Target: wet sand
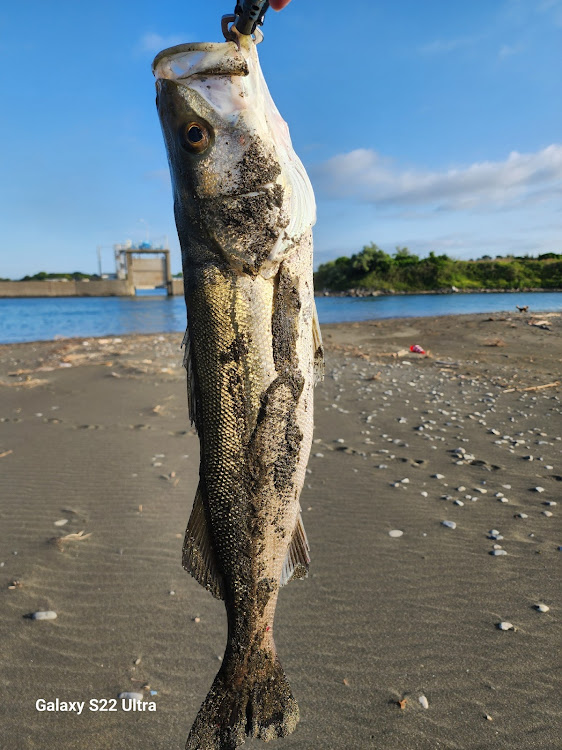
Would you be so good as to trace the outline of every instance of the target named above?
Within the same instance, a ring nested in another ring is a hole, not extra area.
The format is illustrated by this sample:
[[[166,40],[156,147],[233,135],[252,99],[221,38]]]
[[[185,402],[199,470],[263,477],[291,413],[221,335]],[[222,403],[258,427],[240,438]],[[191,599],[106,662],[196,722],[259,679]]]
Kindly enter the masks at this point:
[[[311,576],[281,591],[276,622],[277,647],[302,713],[296,733],[272,745],[289,750],[415,750],[554,749],[561,745],[559,694],[562,447],[561,384],[562,316],[504,314],[390,320],[323,327],[327,357],[326,380],[317,388],[315,442],[301,504],[312,551]],[[197,482],[199,445],[187,419],[185,380],[177,334],[4,345],[0,347],[0,540],[1,746],[4,750],[57,749],[183,748],[189,728],[219,666],[226,635],[225,609],[181,569],[181,545]],[[90,699],[112,699],[132,689],[156,704],[156,712],[88,711]],[[38,712],[35,701],[86,701],[82,714]],[[57,620],[36,622],[24,616],[40,610],[55,610]],[[428,356],[409,353],[411,343],[427,349]],[[263,743],[249,740],[244,747],[261,748]],[[499,630],[500,622],[512,623],[513,629]]]

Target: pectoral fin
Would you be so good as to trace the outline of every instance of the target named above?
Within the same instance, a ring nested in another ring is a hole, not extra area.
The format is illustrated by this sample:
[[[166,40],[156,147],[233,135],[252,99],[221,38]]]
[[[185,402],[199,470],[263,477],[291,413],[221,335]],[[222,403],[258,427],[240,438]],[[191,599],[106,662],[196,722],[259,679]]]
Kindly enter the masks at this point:
[[[281,587],[293,579],[307,577],[310,563],[309,546],[301,515],[299,514],[298,519],[288,551],[284,563],[280,581]]]
[[[186,370],[187,376],[187,385],[188,409],[191,423],[197,429],[197,417],[194,368],[192,358],[191,345],[189,331],[189,325],[188,323],[182,342],[182,347],[185,347],[183,361],[183,365]]]
[[[184,569],[190,573],[199,583],[213,594],[217,599],[224,599],[224,584],[222,575],[219,570],[210,532],[203,504],[201,487],[199,485],[195,498],[192,512],[187,527],[183,547],[183,557],[182,562]]]
[[[325,367],[324,362],[324,350],[316,306],[317,305],[313,304],[313,313],[312,328],[313,340],[314,362],[314,382],[315,384],[323,380]]]

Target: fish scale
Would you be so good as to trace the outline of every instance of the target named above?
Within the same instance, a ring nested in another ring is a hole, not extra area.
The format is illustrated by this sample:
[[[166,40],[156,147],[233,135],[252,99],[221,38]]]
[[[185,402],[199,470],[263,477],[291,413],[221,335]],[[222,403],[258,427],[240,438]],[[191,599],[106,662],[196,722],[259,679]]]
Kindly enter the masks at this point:
[[[196,718],[186,744],[187,750],[221,750],[239,747],[248,735],[266,740],[290,734],[298,723],[298,707],[278,658],[273,637],[274,614],[280,587],[293,578],[306,577],[309,564],[308,544],[301,518],[299,500],[312,441],[313,417],[312,388],[322,368],[322,349],[313,296],[311,228],[315,220],[314,196],[306,172],[292,148],[288,131],[267,90],[252,38],[241,37],[240,46],[234,43],[181,45],[161,53],[156,57],[157,104],[167,150],[174,193],[174,211],[181,245],[188,326],[185,339],[190,411],[200,439],[200,480],[183,546],[183,566],[215,596],[225,601],[229,636],[222,665]]]

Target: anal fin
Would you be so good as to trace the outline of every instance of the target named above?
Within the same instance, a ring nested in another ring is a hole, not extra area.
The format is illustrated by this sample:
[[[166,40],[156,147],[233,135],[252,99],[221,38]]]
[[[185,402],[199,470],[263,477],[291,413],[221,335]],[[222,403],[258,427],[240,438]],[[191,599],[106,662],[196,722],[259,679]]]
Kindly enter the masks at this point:
[[[210,532],[203,504],[201,486],[197,490],[191,515],[187,527],[183,547],[182,565],[202,586],[208,590],[218,599],[224,599],[224,584],[222,575],[219,570]]]
[[[280,586],[284,585],[293,579],[303,578],[307,578],[310,563],[309,546],[305,530],[303,525],[301,513],[299,513],[296,526],[287,553],[283,567],[280,582]]]
[[[313,360],[314,382],[315,384],[323,380],[325,367],[324,360],[324,350],[318,317],[317,311],[315,302],[313,305],[312,333],[313,345]]]

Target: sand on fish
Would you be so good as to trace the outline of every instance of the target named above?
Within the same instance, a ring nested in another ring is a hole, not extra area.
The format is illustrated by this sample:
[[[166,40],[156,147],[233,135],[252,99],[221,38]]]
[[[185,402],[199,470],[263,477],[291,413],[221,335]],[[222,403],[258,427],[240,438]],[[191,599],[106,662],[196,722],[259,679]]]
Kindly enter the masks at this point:
[[[560,639],[560,503],[562,475],[561,406],[562,318],[550,315],[547,329],[528,325],[529,315],[513,313],[374,321],[323,327],[327,355],[326,380],[317,388],[315,440],[301,504],[312,551],[311,577],[290,584],[280,594],[276,623],[277,648],[302,713],[296,732],[274,745],[297,750],[363,749],[408,750],[556,748],[560,735],[557,664]],[[220,663],[226,637],[225,609],[181,569],[181,545],[198,477],[198,442],[188,422],[179,333],[5,345],[0,347],[0,537],[1,745],[7,750],[56,746],[63,750],[87,747],[180,748]],[[112,699],[125,692],[141,692],[157,711],[89,711],[89,700]],[[82,714],[39,712],[35,701],[86,701]],[[36,621],[28,616],[37,611],[56,611],[56,620]],[[412,343],[424,347],[428,357],[408,352]],[[495,544],[508,554],[491,556]],[[263,747],[252,739],[245,748]]]

